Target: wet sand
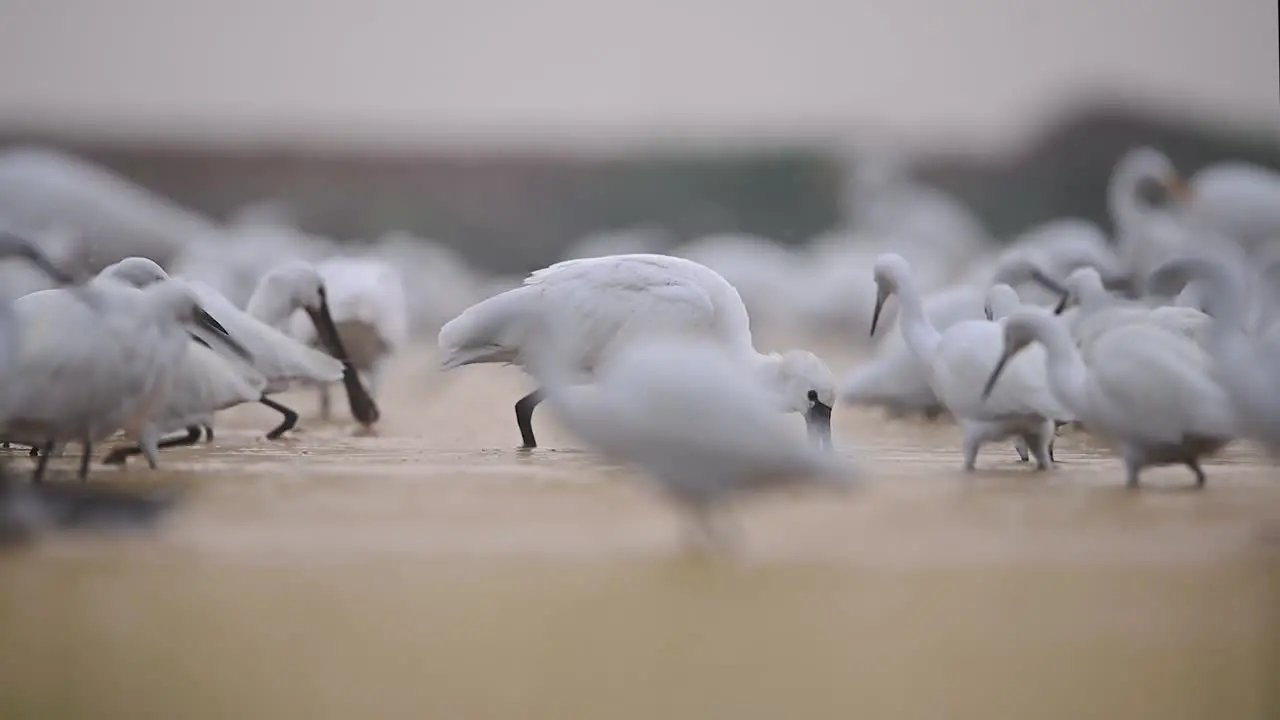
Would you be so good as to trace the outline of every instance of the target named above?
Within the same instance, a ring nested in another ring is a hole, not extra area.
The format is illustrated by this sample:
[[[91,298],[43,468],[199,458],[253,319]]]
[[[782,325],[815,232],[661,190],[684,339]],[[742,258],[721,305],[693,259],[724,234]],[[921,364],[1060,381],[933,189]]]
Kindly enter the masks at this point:
[[[1243,445],[1207,465],[1209,488],[1194,492],[1184,468],[1150,470],[1142,492],[1125,491],[1119,462],[1078,434],[1059,439],[1057,470],[1035,474],[1005,445],[988,446],[973,476],[960,472],[959,432],[947,423],[887,422],[876,413],[836,409],[837,443],[867,465],[869,482],[848,495],[795,491],[746,503],[736,513],[742,548],[733,559],[705,559],[681,553],[677,518],[623,470],[599,464],[540,412],[534,424],[546,449],[519,453],[511,406],[529,383],[512,368],[469,368],[441,378],[426,350],[405,353],[383,392],[383,421],[376,436],[356,436],[348,423],[319,424],[310,393],[287,397],[304,416],[294,437],[274,443],[261,437],[277,420],[266,408],[242,408],[220,417],[215,444],[165,452],[162,471],[97,469],[94,482],[183,486],[186,501],[158,530],[143,535],[65,535],[0,557],[0,718],[719,718],[1275,718],[1280,705],[1280,472]]]

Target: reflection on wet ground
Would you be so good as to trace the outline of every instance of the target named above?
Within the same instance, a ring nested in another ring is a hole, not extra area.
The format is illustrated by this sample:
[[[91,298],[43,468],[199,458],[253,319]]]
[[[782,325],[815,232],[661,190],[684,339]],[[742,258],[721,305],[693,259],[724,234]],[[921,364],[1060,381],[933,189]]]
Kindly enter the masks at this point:
[[[1182,468],[1152,470],[1141,493],[1125,490],[1118,463],[1082,436],[1067,434],[1058,444],[1059,469],[1035,474],[1006,445],[989,446],[973,476],[960,472],[959,433],[946,423],[887,423],[873,413],[836,412],[841,445],[869,466],[866,486],[845,496],[803,491],[745,504],[736,515],[744,543],[733,559],[701,559],[681,553],[677,520],[623,470],[602,465],[538,415],[539,435],[552,449],[518,452],[511,405],[524,388],[515,370],[467,369],[443,384],[422,357],[406,359],[388,385],[379,435],[355,438],[347,427],[306,422],[315,401],[305,394],[288,398],[304,413],[303,431],[281,443],[262,440],[271,413],[253,407],[228,414],[213,445],[170,451],[160,472],[98,470],[94,482],[184,488],[183,501],[154,533],[61,535],[0,556],[0,716],[123,718],[323,717],[914,718],[1271,718],[1280,709],[1280,481],[1275,468],[1242,446],[1207,466],[1210,487],[1196,493]]]

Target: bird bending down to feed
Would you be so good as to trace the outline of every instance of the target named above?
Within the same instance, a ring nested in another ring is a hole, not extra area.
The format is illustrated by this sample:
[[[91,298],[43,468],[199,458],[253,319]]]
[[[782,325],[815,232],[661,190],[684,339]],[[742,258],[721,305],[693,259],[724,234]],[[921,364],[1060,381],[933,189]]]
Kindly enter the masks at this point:
[[[445,355],[441,367],[446,370],[477,363],[509,363],[528,369],[529,343],[536,340],[540,314],[551,312],[563,320],[563,354],[579,382],[589,382],[610,353],[634,337],[657,332],[714,343],[750,371],[777,411],[803,414],[812,443],[830,448],[834,383],[829,369],[816,355],[803,350],[763,354],[754,349],[747,312],[737,291],[721,275],[693,261],[663,255],[635,254],[563,261],[533,273],[518,287],[475,304],[442,327],[437,342]],[[524,449],[537,447],[530,418],[545,394],[540,387],[519,400],[514,407]]]
[[[1229,397],[1213,376],[1210,358],[1204,350],[1187,338],[1140,322],[1103,332],[1093,343],[1085,357],[1077,346],[1061,318],[1020,311],[1004,319],[1003,350],[982,391],[985,397],[993,394],[1007,369],[1017,360],[1020,352],[1034,344],[1044,347],[1044,362],[1052,394],[1095,436],[1116,448],[1125,462],[1127,486],[1137,487],[1140,472],[1148,466],[1183,464],[1194,472],[1198,488],[1206,482],[1199,460],[1218,451],[1235,437],[1235,419]]]
[[[334,382],[341,378],[346,383],[354,414],[358,409],[360,417],[376,419],[376,406],[365,392],[339,338],[327,346],[328,354],[303,345],[275,326],[286,321],[295,309],[303,309],[318,327],[332,328],[321,280],[312,268],[302,263],[309,272],[292,272],[288,264],[265,274],[251,297],[248,311],[241,310],[214,288],[200,281],[187,281],[200,298],[202,306],[228,330],[250,352],[252,370],[261,375],[266,384],[256,401],[284,416],[279,425],[267,433],[267,439],[277,439],[296,425],[298,418],[296,411],[268,397],[288,389],[293,381]],[[168,274],[152,260],[132,256],[107,267],[98,275],[140,288],[168,278]],[[238,367],[238,358],[219,352],[232,367],[216,371],[228,381],[219,385],[234,396],[243,390],[243,386],[230,378],[235,375],[257,385],[248,368]],[[196,394],[176,402],[189,409],[193,401],[214,389],[207,379],[203,385],[194,380],[186,385]],[[186,438],[166,442],[165,446],[194,442],[198,437],[199,426],[188,426]],[[322,337],[337,338],[336,334],[325,330]],[[204,422],[207,434],[212,435],[211,422]],[[205,395],[205,400],[214,400],[212,395]]]
[[[394,266],[379,258],[338,256],[311,266],[301,261],[285,264],[261,281],[248,307],[251,314],[269,324],[284,328],[298,341],[334,353],[340,347],[348,369],[343,376],[352,415],[362,425],[369,426],[377,422],[379,413],[374,401],[387,365],[408,336],[408,311],[401,274]],[[320,412],[323,419],[330,419],[329,383],[319,383]],[[299,298],[316,303],[314,288],[319,288],[319,308],[305,303],[300,306],[311,320],[290,308],[283,318],[279,315],[291,302],[298,308]],[[262,296],[267,293],[277,293],[280,297],[274,304]]]
[[[245,358],[249,354],[200,305],[193,290],[179,279],[169,279],[140,290],[121,283],[96,279],[82,288],[44,290],[19,298],[12,307],[20,339],[19,358],[11,373],[17,380],[6,394],[4,407],[0,411],[0,435],[20,441],[34,441],[43,448],[35,478],[41,480],[54,444],[76,440],[84,445],[79,476],[86,478],[93,444],[121,429],[138,440],[153,467],[156,462],[154,428],[147,418],[163,404],[174,373],[181,365],[193,332],[201,334],[208,343],[221,345]]]
[[[664,335],[635,337],[598,365],[592,384],[578,382],[580,348],[574,345],[574,330],[565,334],[549,332],[550,340],[527,350],[530,372],[536,377],[555,416],[593,449],[611,460],[640,469],[662,494],[690,516],[700,534],[697,539],[719,548],[727,539],[716,520],[717,510],[734,496],[807,482],[846,488],[855,474],[853,466],[833,453],[809,446],[787,425],[771,389],[761,385],[755,372],[713,340]],[[809,403],[819,403],[811,390]]]
[[[1018,437],[1035,457],[1038,470],[1051,467],[1051,449],[1057,423],[1074,419],[1050,391],[1040,358],[1022,357],[1009,370],[1010,384],[998,394],[983,393],[981,384],[1001,360],[1002,326],[1000,322],[985,320],[964,320],[939,333],[925,316],[909,263],[899,255],[890,253],[878,257],[873,270],[878,293],[871,327],[877,326],[881,308],[890,296],[897,295],[901,305],[898,320],[902,334],[918,363],[927,369],[930,386],[964,430],[964,469],[973,472],[979,449],[983,444],[1012,437]]]

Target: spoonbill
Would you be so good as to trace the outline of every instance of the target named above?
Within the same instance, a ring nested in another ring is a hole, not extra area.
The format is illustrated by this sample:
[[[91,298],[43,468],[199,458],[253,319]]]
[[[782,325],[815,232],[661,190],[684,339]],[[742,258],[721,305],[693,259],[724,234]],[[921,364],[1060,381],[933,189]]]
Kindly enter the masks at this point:
[[[252,368],[267,382],[257,402],[280,413],[284,417],[279,425],[267,433],[267,439],[277,439],[297,424],[298,412],[266,396],[287,390],[293,381],[334,382],[340,378],[349,384],[348,392],[354,406],[363,413],[376,412],[376,407],[364,392],[339,337],[329,329],[322,335],[331,340],[330,355],[305,346],[274,327],[267,320],[286,318],[296,309],[303,309],[318,327],[333,328],[319,275],[304,262],[284,264],[264,274],[250,299],[248,310],[241,310],[214,288],[200,281],[188,281],[188,285],[196,292],[203,307],[215,318],[250,352]],[[139,288],[167,279],[167,273],[148,258],[130,257],[107,267],[98,275]],[[244,369],[221,370],[223,378],[235,375],[246,377]],[[233,395],[240,393],[230,379],[222,385]],[[199,429],[188,427],[188,439],[192,442],[191,434]]]
[[[591,384],[580,383],[580,315],[568,317],[567,332],[554,329],[522,348],[554,414],[571,431],[608,459],[640,469],[659,491],[692,519],[700,539],[713,547],[723,547],[726,538],[716,521],[717,511],[734,496],[807,482],[845,488],[855,474],[852,465],[833,454],[808,446],[786,425],[773,390],[760,384],[757,373],[728,346],[711,338],[694,338],[677,334],[642,334],[631,338],[597,365]],[[808,402],[816,407],[820,402],[814,389],[806,392]]]
[[[290,308],[291,318],[267,310],[268,303],[251,303],[249,312],[269,324],[286,327],[291,336],[304,344],[328,350],[336,355],[335,349],[340,347],[346,368],[343,379],[353,417],[363,426],[371,426],[379,420],[379,411],[374,403],[385,367],[408,336],[408,311],[401,275],[396,268],[380,258],[336,256],[307,268],[299,263],[291,263],[273,276],[283,284],[293,283],[298,292],[305,291],[314,303],[313,278],[319,278],[319,309],[304,303],[300,309],[310,316],[310,323],[303,313]],[[328,420],[331,415],[329,383],[318,383],[321,417]],[[282,293],[278,297],[296,301],[298,293]],[[263,283],[259,289],[266,293],[271,287],[271,283]],[[362,374],[367,381],[367,389],[361,380]]]
[[[1124,461],[1128,487],[1137,487],[1143,468],[1172,464],[1184,464],[1194,473],[1197,487],[1205,485],[1205,475],[1198,462],[1228,444],[1237,435],[1234,411],[1226,391],[1213,378],[1210,356],[1190,339],[1143,323],[1121,326],[1103,333],[1090,347],[1086,362],[1061,318],[1020,311],[1004,319],[1002,352],[981,393],[991,396],[1007,368],[1020,357],[1020,352],[1034,344],[1045,349],[1044,363],[1053,395],[1095,436],[1116,448]]]
[[[879,257],[874,267],[877,296],[872,326],[878,323],[880,310],[889,296],[896,295],[900,302],[899,322],[902,334],[916,361],[927,370],[930,386],[964,431],[964,469],[974,471],[979,448],[985,443],[1015,437],[1025,443],[1036,460],[1037,468],[1043,470],[1051,467],[1050,450],[1058,421],[1071,421],[1072,416],[1051,393],[1039,358],[1023,357],[1009,372],[1011,381],[1007,389],[1000,395],[982,394],[980,383],[1001,360],[1001,323],[985,320],[960,321],[941,333],[927,320],[908,262],[899,255],[888,253]]]
[[[214,351],[206,341],[196,336],[174,372],[165,396],[145,421],[148,430],[139,434],[142,440],[138,445],[114,448],[102,461],[106,465],[124,464],[129,456],[143,453],[154,470],[159,449],[195,444],[199,440],[202,428],[212,441],[213,413],[242,404],[262,402],[267,380],[250,365],[234,357],[226,357]],[[186,435],[159,441],[160,435],[184,429]]]
[[[767,391],[778,411],[803,413],[811,441],[830,448],[833,381],[829,368],[814,354],[802,350],[763,354],[754,349],[747,311],[736,289],[720,275],[697,262],[665,255],[637,254],[562,261],[529,275],[522,286],[479,302],[442,327],[437,343],[444,352],[443,370],[479,363],[509,363],[528,369],[527,343],[534,339],[540,313],[553,312],[566,315],[565,348],[580,381],[589,382],[596,369],[614,349],[637,335],[661,332],[714,342],[752,371],[757,383]],[[537,447],[530,418],[545,394],[539,387],[519,400],[514,409],[525,449]]]
[[[54,443],[79,440],[84,447],[79,476],[86,479],[93,444],[121,428],[136,438],[149,430],[146,418],[163,399],[170,381],[190,343],[192,329],[244,357],[248,352],[201,306],[193,290],[179,279],[169,279],[141,290],[114,282],[95,282],[79,289],[48,289],[19,298],[12,307],[20,336],[19,359],[10,376],[17,380],[8,388],[0,418],[0,432],[14,439],[37,439],[43,446],[35,478],[41,480]],[[139,437],[144,448],[159,439]]]

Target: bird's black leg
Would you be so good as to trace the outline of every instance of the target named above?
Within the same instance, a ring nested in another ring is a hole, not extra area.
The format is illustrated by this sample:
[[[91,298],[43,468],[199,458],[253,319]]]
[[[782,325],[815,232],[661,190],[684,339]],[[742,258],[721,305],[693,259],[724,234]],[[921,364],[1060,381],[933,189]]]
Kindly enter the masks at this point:
[[[1192,458],[1185,463],[1192,471],[1195,475],[1195,487],[1202,488],[1206,485],[1206,477],[1196,458]]]
[[[48,441],[41,447],[35,471],[33,477],[33,482],[38,483],[43,482],[48,461],[52,453],[54,446],[54,441]]]
[[[205,438],[207,442],[212,442],[214,439],[214,430],[212,426],[207,424],[202,426],[205,434]]]
[[[160,441],[157,445],[159,449],[174,447],[192,445],[199,441],[201,426],[188,426],[184,435]],[[141,446],[135,445],[114,448],[104,459],[104,464],[111,465],[117,465],[124,464],[129,457],[143,453]]]
[[[78,477],[81,481],[86,483],[92,456],[93,442],[86,436],[83,440],[83,448]]]
[[[272,440],[277,439],[286,432],[294,428],[298,420],[298,414],[291,409],[270,399],[265,395],[260,398],[260,404],[275,410],[283,415],[283,420],[277,427],[267,433],[266,438]]]
[[[522,438],[522,449],[529,449],[536,448],[536,441],[533,431],[531,421],[534,410],[544,397],[542,389],[536,389],[520,399],[515,405],[515,412],[518,425]]]

